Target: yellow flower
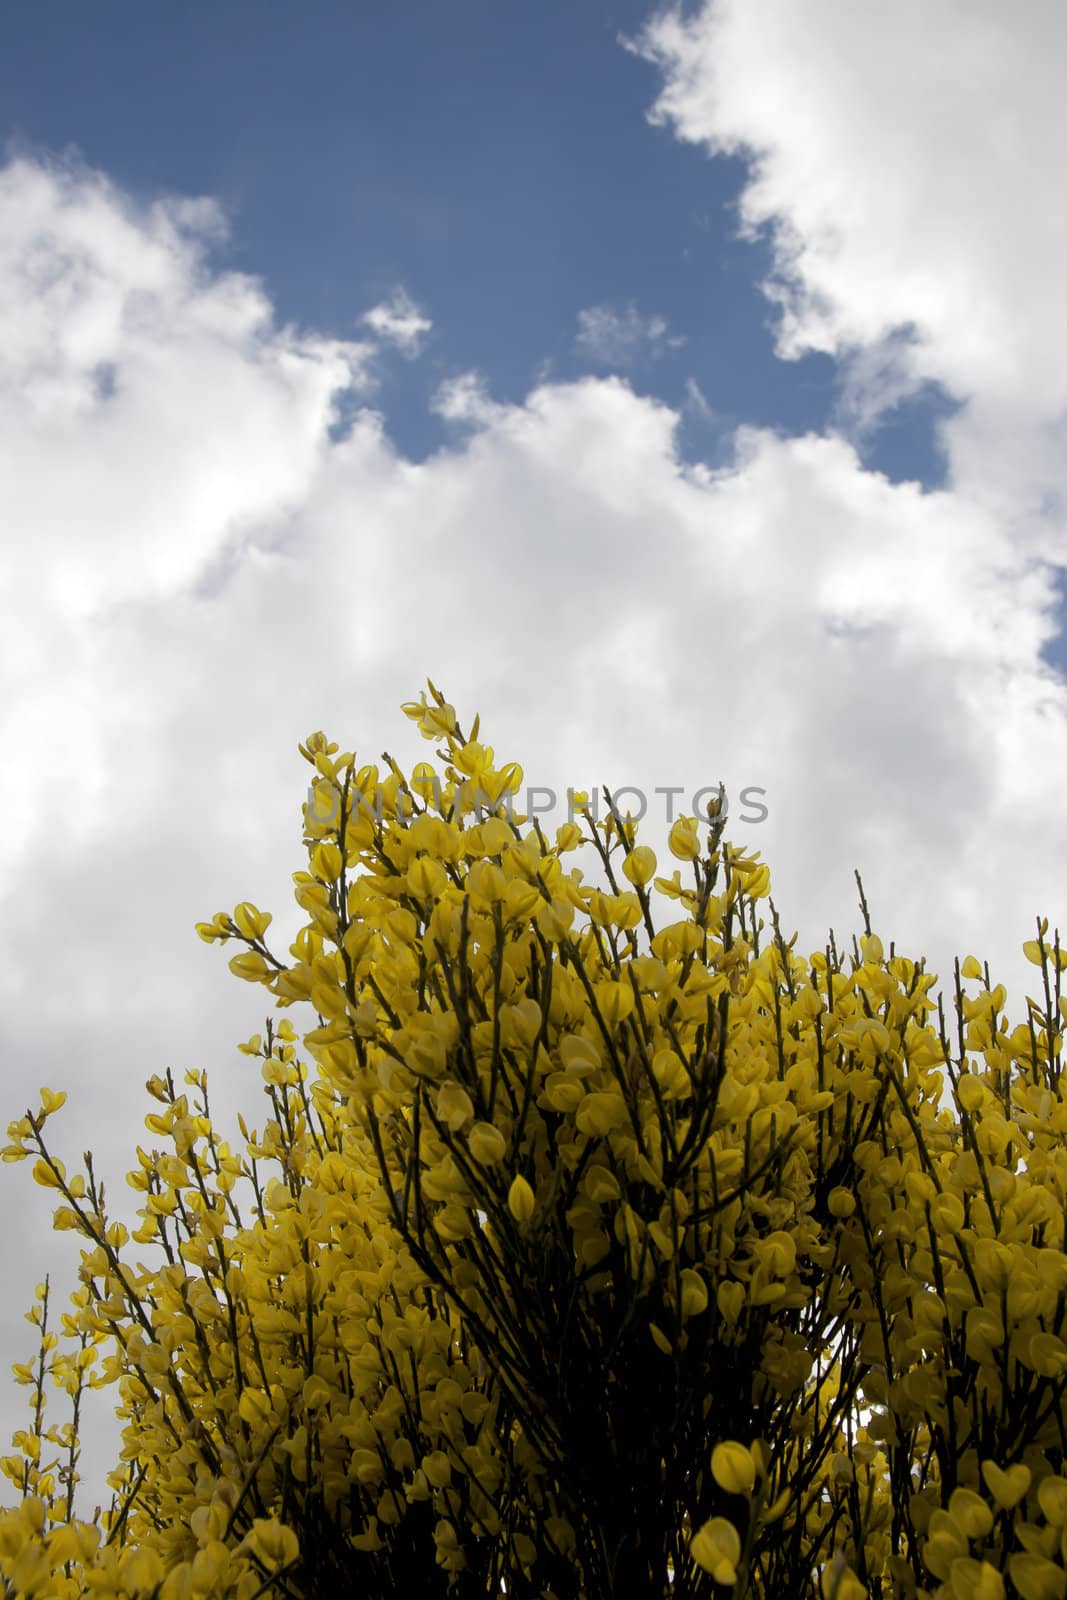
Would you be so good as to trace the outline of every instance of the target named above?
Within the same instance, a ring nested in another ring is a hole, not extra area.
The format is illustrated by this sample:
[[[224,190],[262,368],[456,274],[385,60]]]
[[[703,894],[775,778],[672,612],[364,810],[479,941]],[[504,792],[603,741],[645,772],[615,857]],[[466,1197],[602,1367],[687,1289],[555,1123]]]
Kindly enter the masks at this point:
[[[536,923],[544,938],[551,943],[558,943],[566,937],[574,918],[574,907],[570,902],[559,900],[541,901],[536,912]]]
[[[243,902],[235,907],[233,919],[242,936],[253,941],[261,938],[272,920],[271,914],[259,911],[248,902]],[[331,847],[336,852],[336,845]]]
[[[720,1283],[716,1292],[716,1302],[721,1315],[728,1324],[733,1326],[737,1321],[745,1304],[745,1288],[740,1282],[727,1280]]]
[[[534,1191],[527,1180],[521,1174],[516,1176],[511,1185],[508,1195],[508,1207],[513,1217],[521,1224],[527,1224],[533,1215],[536,1203]]]
[[[748,1494],[754,1489],[756,1474],[756,1466],[750,1450],[739,1442],[725,1441],[716,1446],[711,1455],[711,1470],[717,1484],[729,1493],[738,1494]]]
[[[1004,1600],[1004,1585],[1002,1575],[987,1561],[982,1561],[969,1557],[959,1557],[954,1560],[950,1569],[949,1582],[952,1600]]]
[[[627,879],[636,886],[644,886],[654,877],[657,866],[656,856],[652,849],[646,846],[636,846],[627,856],[623,863],[623,872]]]
[[[416,898],[422,900],[438,900],[448,885],[448,878],[444,868],[440,863],[426,856],[418,856],[409,868],[406,875],[408,887]]]
[[[551,1073],[545,1082],[544,1095],[545,1101],[553,1110],[565,1115],[573,1113],[581,1104],[585,1096],[585,1091],[579,1078],[575,1075],[564,1072]]]
[[[591,1163],[586,1172],[583,1182],[584,1192],[593,1203],[598,1205],[620,1200],[622,1192],[618,1181],[610,1170],[596,1163]]]
[[[683,1268],[679,1275],[681,1298],[681,1313],[683,1322],[692,1316],[703,1314],[707,1307],[708,1299],[707,1286],[700,1274],[691,1268]]]
[[[991,1531],[993,1524],[993,1515],[988,1505],[975,1491],[958,1486],[949,1499],[948,1514],[969,1540],[983,1538]]]
[[[458,1085],[446,1082],[437,1092],[436,1114],[438,1119],[447,1125],[450,1132],[455,1133],[474,1117],[474,1106],[468,1093]]]
[[[255,1518],[244,1542],[270,1567],[287,1566],[299,1557],[299,1545],[297,1537],[293,1530],[279,1522],[277,1518],[265,1519]]]
[[[636,1002],[632,987],[628,982],[607,981],[593,985],[598,1007],[608,1026],[613,1027],[633,1013]]]
[[[499,1163],[505,1156],[507,1149],[507,1142],[502,1132],[494,1125],[484,1122],[476,1122],[469,1131],[467,1137],[468,1147],[473,1157],[480,1165],[487,1166]]]
[[[737,1582],[737,1564],[740,1558],[742,1546],[740,1536],[732,1523],[721,1517],[715,1517],[705,1523],[693,1537],[690,1546],[690,1554],[697,1565],[709,1572],[716,1583],[725,1585]]]
[[[1049,1524],[1058,1527],[1067,1526],[1067,1479],[1061,1476],[1052,1476],[1042,1480],[1037,1490],[1038,1500],[1042,1511]]]
[[[973,1112],[979,1109],[986,1097],[986,1088],[981,1079],[973,1074],[962,1073],[957,1082],[957,1098],[961,1107],[969,1112]]]
[[[668,840],[668,846],[673,856],[684,861],[696,861],[700,855],[700,847],[697,831],[696,818],[684,816],[678,818],[670,829]]]
[[[666,1100],[688,1097],[693,1091],[693,1083],[686,1068],[674,1049],[663,1049],[656,1052],[652,1062],[653,1074]]]
[[[503,899],[506,887],[506,879],[500,867],[490,860],[483,859],[474,862],[470,868],[467,879],[467,889],[475,905],[493,905]]]
[[[166,1574],[162,1561],[158,1553],[146,1545],[126,1550],[121,1557],[118,1576],[122,1588],[133,1593],[140,1591],[151,1591],[161,1584]]]
[[[1004,1470],[992,1461],[984,1461],[981,1466],[982,1477],[998,1505],[1007,1511],[1013,1509],[1026,1494],[1030,1486],[1031,1470],[1021,1462]]]
[[[504,1044],[524,1050],[533,1044],[541,1030],[543,1019],[541,1008],[537,1001],[531,998],[526,998],[517,1002],[508,1004],[501,1008],[501,1035]]]
[[[617,1090],[583,1094],[576,1112],[576,1124],[580,1131],[591,1138],[604,1137],[613,1130],[625,1126],[629,1115],[625,1100]]]
[[[283,969],[259,942],[271,918],[247,900],[197,927],[207,943],[237,940],[233,971],[296,1012],[240,1046],[266,1082],[269,1120],[232,1153],[209,1121],[205,1073],[148,1080],[160,1110],[145,1122],[167,1153],[140,1151],[129,1181],[141,1197],[137,1233],[103,1213],[102,1191],[53,1162],[40,1130],[64,1096],[42,1089],[40,1111],[10,1124],[5,1159],[29,1158],[52,1197],[54,1227],[86,1235],[77,1292],[53,1332],[44,1284],[31,1313],[42,1357],[14,1369],[25,1394],[43,1373],[67,1394],[122,1383],[125,1463],[146,1477],[122,1527],[127,1549],[63,1513],[59,1462],[67,1431],[37,1414],[0,1463],[23,1506],[0,1514],[0,1578],[27,1595],[248,1599],[298,1547],[300,1497],[313,1493],[379,1579],[419,1518],[435,1535],[428,1560],[457,1573],[497,1540],[509,1588],[530,1588],[540,1532],[573,1551],[576,1531],[561,1515],[505,1521],[505,1505],[560,1512],[552,1462],[536,1458],[558,1417],[528,1431],[503,1391],[489,1352],[505,1347],[540,1416],[554,1397],[538,1385],[555,1299],[593,1338],[578,1386],[604,1381],[606,1304],[646,1306],[644,1354],[663,1378],[679,1361],[706,1390],[726,1356],[741,1398],[755,1381],[791,1409],[820,1362],[841,1415],[864,1417],[848,1450],[830,1440],[819,1496],[798,1502],[788,1468],[763,1443],[724,1439],[673,1435],[664,1416],[657,1449],[695,1449],[681,1476],[746,1499],[760,1546],[799,1538],[824,1600],[863,1600],[854,1566],[913,1594],[912,1558],[888,1553],[889,1459],[942,1404],[946,1340],[979,1370],[972,1396],[998,1438],[1034,1386],[1054,1388],[1067,1371],[1067,1344],[1055,1316],[1067,1282],[1060,1197],[1067,1160],[1067,1089],[1057,1081],[1067,995],[1010,1028],[1004,989],[968,957],[959,1095],[943,1103],[944,1055],[927,973],[866,934],[855,971],[831,947],[804,958],[793,941],[761,939],[750,901],[770,891],[768,866],[719,842],[726,814],[674,824],[670,851],[684,870],[662,879],[631,818],[598,828],[621,879],[595,885],[561,857],[587,841],[577,824],[558,830],[555,845],[503,803],[523,769],[501,764],[432,685],[407,711],[441,748],[407,780],[391,757],[362,769],[319,733],[302,748],[314,770],[293,894],[303,919]],[[1056,1416],[1036,1413],[1024,1464],[960,1471],[961,1487],[929,1485],[903,1514],[941,1600],[1066,1600],[1067,1476],[1060,1477]],[[842,1272],[863,1286],[858,1365],[802,1338],[795,1320],[809,1300],[835,1308]],[[744,1532],[724,1518],[693,1518],[691,1553],[724,1593],[744,1585]],[[257,1458],[262,1515],[243,1544],[228,1550],[232,1504]],[[681,920],[644,931],[644,907],[653,884]],[[247,1180],[257,1199],[242,1223],[230,1193]],[[160,1262],[133,1266],[127,1247],[160,1244]],[[295,1529],[270,1517],[285,1484]],[[549,1298],[525,1291],[541,1269],[554,1275]],[[862,1527],[846,1532],[853,1490],[864,1507]],[[1011,1521],[1006,1549],[982,1544]],[[663,1503],[667,1531],[685,1510]]]
[[[771,881],[769,867],[765,864],[761,864],[743,880],[744,891],[751,900],[755,900],[767,897],[770,891]]]
[[[262,953],[253,951],[247,951],[232,958],[229,963],[230,970],[236,975],[250,982],[262,982],[271,978],[272,970]]]
[[[596,1070],[602,1065],[600,1053],[596,1046],[588,1040],[578,1035],[564,1034],[559,1038],[559,1053],[565,1067],[569,1072],[583,1075]]]
[[[1067,1573],[1063,1568],[1037,1553],[1026,1552],[1009,1555],[1007,1564],[1009,1576],[1022,1600],[1063,1600],[1067,1592]]]
[[[34,1180],[41,1186],[46,1188],[61,1189],[65,1175],[64,1164],[57,1159],[53,1158],[52,1165],[42,1159],[37,1160],[33,1169]]]
[[[821,1591],[826,1600],[866,1600],[867,1590],[857,1575],[839,1554],[822,1576]]]

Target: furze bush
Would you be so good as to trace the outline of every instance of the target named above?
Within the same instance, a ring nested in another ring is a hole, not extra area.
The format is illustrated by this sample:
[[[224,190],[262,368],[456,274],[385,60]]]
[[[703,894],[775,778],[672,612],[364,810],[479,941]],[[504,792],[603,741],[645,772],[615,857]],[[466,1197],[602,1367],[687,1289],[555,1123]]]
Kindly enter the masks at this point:
[[[31,1420],[2,1464],[17,1501],[0,1515],[0,1567],[8,1595],[138,1597],[621,1596],[1062,1598],[1067,1590],[1066,1103],[1061,1089],[1062,951],[1043,923],[1027,952],[1041,969],[1042,995],[1010,1032],[1003,992],[971,956],[957,967],[952,1034],[922,964],[886,951],[868,923],[846,969],[834,943],[805,959],[782,937],[763,863],[723,842],[724,818],[677,820],[668,844],[683,866],[664,878],[629,817],[583,815],[548,837],[511,808],[523,774],[463,731],[434,685],[405,711],[439,747],[437,765],[362,767],[317,733],[300,750],[316,770],[295,897],[308,918],[284,961],[268,948],[269,915],[246,902],[198,927],[204,940],[243,946],[230,968],[287,1006],[309,1001],[318,1022],[302,1039],[286,1017],[239,1047],[260,1062],[270,1117],[233,1149],[212,1125],[204,1074],[150,1079],[152,1151],[140,1150],[128,1181],[144,1198],[136,1233],[109,1219],[94,1168],[69,1176],[44,1136],[62,1093],[10,1125],[5,1160],[35,1159],[35,1178],[58,1194],[54,1224],[85,1236],[79,1284],[57,1335],[48,1328],[48,1284],[38,1288],[39,1357],[13,1371],[30,1392]],[[86,1389],[114,1384],[124,1430],[110,1508],[86,1520],[76,1506],[79,1406]],[[565,856],[595,844],[604,881],[593,889]],[[72,1397],[72,1422],[47,1420],[46,1379]],[[652,891],[676,918],[657,926]]]

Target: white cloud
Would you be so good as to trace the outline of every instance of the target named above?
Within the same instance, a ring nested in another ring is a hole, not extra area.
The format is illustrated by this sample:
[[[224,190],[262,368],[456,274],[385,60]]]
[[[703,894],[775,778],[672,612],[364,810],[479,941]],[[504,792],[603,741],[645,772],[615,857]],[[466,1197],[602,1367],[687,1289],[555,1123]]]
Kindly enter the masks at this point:
[[[683,336],[668,336],[668,324],[662,316],[642,317],[633,305],[618,313],[607,304],[582,309],[578,314],[579,331],[575,341],[578,351],[603,365],[613,367],[634,365],[643,359],[657,359],[666,349],[680,347],[686,342]]]
[[[24,592],[39,583],[63,613],[83,616],[146,593],[171,594],[191,582],[221,550],[268,510],[301,502],[317,468],[333,397],[350,385],[370,389],[363,369],[372,347],[277,331],[259,284],[244,275],[209,273],[203,245],[218,236],[218,215],[212,205],[159,203],[141,216],[101,176],[19,160],[0,171],[0,414],[21,448],[4,450],[3,498],[10,542],[5,559],[9,581]],[[203,433],[204,396],[209,393],[219,424],[211,437]],[[240,464],[252,453],[260,462],[253,477]]]
[[[888,415],[902,402],[913,399],[923,387],[923,380],[917,379],[912,367],[910,342],[907,336],[888,335],[883,339],[849,352],[840,374],[840,389],[835,408],[835,421],[849,437],[862,441],[877,431]]]
[[[690,376],[686,381],[686,405],[688,409],[706,420],[712,419],[715,414],[697,380]]]
[[[405,358],[412,359],[420,354],[423,337],[432,330],[432,320],[422,315],[415,303],[403,288],[398,288],[388,300],[380,303],[363,315],[362,320],[381,338],[396,345]]]
[[[765,291],[781,306],[778,352],[787,358],[821,350],[847,362],[841,419],[865,432],[882,412],[928,383],[940,384],[962,409],[940,425],[955,487],[1016,521],[1016,533],[1050,556],[1067,561],[1067,524],[1033,514],[1045,495],[1063,493],[1067,476],[1064,418],[1067,413],[1067,333],[1062,286],[1067,270],[1067,232],[1058,195],[1067,119],[1060,66],[1067,48],[1067,10],[1049,4],[1028,9],[1025,20],[990,0],[944,0],[936,7],[910,0],[888,7],[856,7],[847,0],[816,0],[800,9],[764,0],[712,0],[684,21],[676,10],[656,15],[627,47],[660,65],[665,80],[649,118],[712,153],[744,153],[752,167],[739,207],[744,232],[769,231],[775,267]]]
[[[504,410],[491,400],[484,375],[472,370],[445,380],[438,386],[430,400],[430,410],[448,422],[481,425],[488,424],[504,414]]]
[[[120,1180],[143,1133],[143,1080],[164,1068],[208,1067],[218,1124],[258,1105],[258,1078],[232,1046],[263,1026],[263,995],[229,976],[225,956],[196,939],[193,922],[247,897],[275,913],[274,946],[283,953],[302,917],[290,900],[307,779],[295,742],[320,726],[371,761],[385,748],[406,764],[427,752],[398,709],[429,673],[535,785],[658,785],[764,787],[770,817],[733,834],[769,859],[784,923],[813,951],[833,924],[841,941],[860,925],[851,868],[860,867],[880,932],[946,975],[956,950],[988,955],[1019,1007],[1033,975],[1017,951],[1040,910],[1055,918],[1067,860],[1067,818],[1058,797],[1067,759],[1067,691],[1038,659],[1054,625],[1051,576],[973,476],[936,495],[866,472],[845,440],[741,429],[729,468],[681,467],[673,446],[679,415],[613,377],[537,385],[520,406],[497,403],[474,371],[443,384],[435,408],[469,432],[418,466],[395,453],[383,417],[365,405],[343,438],[330,438],[339,395],[369,396],[368,347],[279,330],[258,284],[210,266],[220,218],[211,205],[135,208],[99,177],[21,160],[0,171],[0,488],[8,537],[0,552],[0,604],[9,676],[1,705],[0,980],[9,1116],[35,1103],[38,1084],[71,1091],[55,1126],[56,1151],[72,1165],[91,1147],[120,1216],[137,1204]],[[61,1236],[31,1260],[13,1237],[0,1246],[10,1308],[0,1324],[5,1361],[29,1354],[22,1308],[45,1269],[72,1285],[78,1254]],[[3,1177],[28,1237],[40,1238],[52,1209],[18,1166]],[[22,1392],[0,1390],[0,1432],[22,1423]],[[1001,492],[1019,507],[1027,469],[1015,452]],[[649,837],[666,832],[658,802]]]

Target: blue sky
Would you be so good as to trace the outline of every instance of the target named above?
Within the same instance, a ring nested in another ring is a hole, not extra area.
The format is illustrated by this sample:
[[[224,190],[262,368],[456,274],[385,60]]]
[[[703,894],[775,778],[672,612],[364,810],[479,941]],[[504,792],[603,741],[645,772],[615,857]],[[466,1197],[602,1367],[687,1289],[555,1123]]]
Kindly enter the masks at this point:
[[[55,1138],[70,1167],[91,1147],[120,1217],[136,1205],[121,1181],[143,1130],[145,1078],[207,1066],[220,1122],[257,1097],[235,1045],[263,1027],[262,999],[194,936],[193,924],[246,898],[273,912],[280,955],[303,919],[291,901],[307,776],[295,745],[318,727],[365,759],[422,760],[427,750],[399,710],[431,676],[532,786],[637,786],[650,798],[644,838],[662,849],[665,786],[762,790],[764,818],[731,811],[732,838],[768,861],[782,921],[808,952],[858,931],[857,867],[880,934],[948,980],[955,954],[988,958],[1021,1021],[1036,977],[1019,952],[1040,914],[1065,926],[1067,697],[1062,581],[1067,561],[1067,243],[1060,212],[1067,9],[1035,4],[1025,22],[991,0],[908,0],[874,9],[843,0],[708,0],[673,12],[626,0],[555,4],[142,6],[9,6],[0,25],[0,737],[0,1029],[11,1118],[48,1086],[71,1094]],[[13,1235],[1,1241],[0,1358],[26,1359],[24,1307],[45,1267],[69,1283],[78,1260],[67,1235],[30,1258]],[[47,1231],[50,1206],[19,1166],[3,1177],[28,1237]],[[0,1389],[0,1433],[22,1424],[22,1394]]]
[[[6,19],[0,90],[8,132],[55,151],[71,144],[131,195],[149,198],[164,189],[218,198],[233,232],[217,262],[261,277],[279,320],[349,338],[364,307],[387,297],[397,281],[432,312],[435,328],[420,366],[395,365],[379,397],[396,447],[416,461],[447,444],[449,431],[427,405],[434,382],[446,373],[478,367],[498,400],[520,402],[542,371],[563,379],[616,366],[575,343],[580,309],[598,304],[664,318],[679,347],[635,348],[625,364],[635,386],[683,409],[682,454],[717,465],[738,422],[796,432],[828,426],[835,404],[835,363],[820,353],[787,363],[775,357],[770,332],[773,312],[757,286],[771,265],[767,242],[737,240],[735,203],[745,175],[743,157],[709,159],[644,120],[656,88],[654,67],[620,46],[649,19],[646,4],[474,4],[365,8],[312,2],[303,6],[150,7],[111,4],[96,12],[25,7]],[[891,476],[940,484],[945,469],[930,428],[931,400],[906,402],[863,447],[864,463]],[[688,381],[698,384],[711,413],[686,405]]]

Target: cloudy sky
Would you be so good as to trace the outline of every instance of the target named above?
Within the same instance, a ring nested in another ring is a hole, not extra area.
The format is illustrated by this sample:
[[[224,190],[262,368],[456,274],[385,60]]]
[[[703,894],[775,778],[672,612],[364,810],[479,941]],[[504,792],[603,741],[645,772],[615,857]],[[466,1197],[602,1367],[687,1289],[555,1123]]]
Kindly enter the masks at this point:
[[[1021,1015],[1039,980],[1018,951],[1039,914],[1065,921],[1067,672],[1061,581],[1067,558],[1067,224],[1059,201],[1067,114],[1062,88],[1067,12],[1054,0],[899,0],[895,6],[724,0],[658,13],[634,0],[459,0],[454,4],[151,7],[103,0],[91,8],[9,7],[0,57],[0,734],[0,1016],[6,1121],[36,1103],[39,1084],[70,1093],[53,1141],[69,1165],[90,1147],[122,1216],[151,1073],[208,1067],[220,1123],[260,1106],[254,1066],[233,1047],[262,1026],[265,992],[237,981],[192,925],[244,898],[273,911],[280,955],[302,919],[291,899],[308,773],[295,744],[317,727],[370,762],[387,748],[406,765],[429,751],[398,710],[431,677],[533,785],[634,786],[649,794],[649,841],[665,832],[664,786],[728,785],[734,838],[767,859],[782,920],[808,952],[860,929],[853,870],[861,872],[878,932],[946,977],[955,953],[988,957]],[[70,1287],[78,1256],[69,1235],[48,1241],[49,1197],[20,1165],[4,1169],[2,1362],[32,1353],[22,1313],[45,1270]],[[0,1432],[22,1424],[24,1391],[0,1384]],[[759,788],[765,817],[738,799]]]

